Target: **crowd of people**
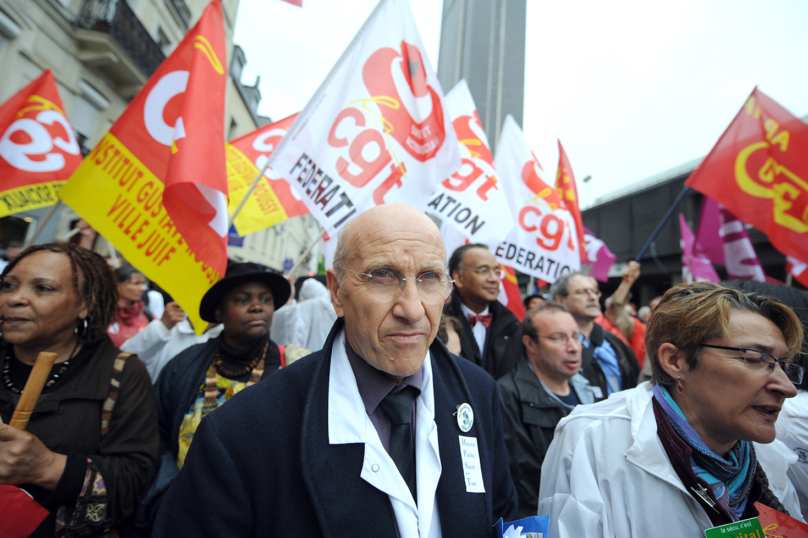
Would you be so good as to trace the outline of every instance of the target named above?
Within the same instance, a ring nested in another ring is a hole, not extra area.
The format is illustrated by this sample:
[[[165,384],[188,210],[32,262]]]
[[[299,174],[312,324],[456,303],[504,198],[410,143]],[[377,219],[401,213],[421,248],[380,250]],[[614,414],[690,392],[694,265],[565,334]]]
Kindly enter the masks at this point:
[[[551,538],[701,536],[706,529],[757,516],[760,504],[802,521],[808,513],[808,401],[804,377],[804,328],[808,322],[808,294],[785,286],[746,282],[681,284],[639,309],[628,301],[640,267],[629,262],[616,291],[602,302],[597,280],[581,272],[563,274],[542,294],[527,295],[523,321],[497,300],[503,273],[486,245],[466,244],[447,256],[439,229],[420,210],[390,203],[364,212],[343,227],[325,281],[309,278],[292,285],[280,273],[253,263],[228,262],[226,275],[204,294],[198,315],[209,325],[194,328],[180,306],[149,285],[143,273],[124,263],[113,269],[86,232],[73,235],[78,241],[38,245],[14,253],[0,275],[0,368],[0,483],[20,486],[49,513],[31,537],[121,536],[490,536],[494,522],[549,514]],[[57,355],[26,431],[7,426],[40,351]]]

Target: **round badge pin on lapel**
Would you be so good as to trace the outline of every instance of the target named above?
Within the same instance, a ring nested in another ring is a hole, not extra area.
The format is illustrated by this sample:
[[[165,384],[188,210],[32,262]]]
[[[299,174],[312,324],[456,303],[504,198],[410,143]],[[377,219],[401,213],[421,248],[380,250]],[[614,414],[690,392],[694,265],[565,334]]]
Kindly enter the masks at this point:
[[[468,403],[463,403],[457,407],[457,413],[456,411],[458,425],[461,431],[465,433],[469,431],[473,427],[474,415],[473,411],[471,407]]]

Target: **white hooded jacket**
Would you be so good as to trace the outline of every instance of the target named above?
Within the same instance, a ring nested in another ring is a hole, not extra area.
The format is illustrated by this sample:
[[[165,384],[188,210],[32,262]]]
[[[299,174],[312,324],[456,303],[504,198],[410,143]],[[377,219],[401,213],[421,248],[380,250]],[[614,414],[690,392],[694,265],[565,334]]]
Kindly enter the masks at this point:
[[[591,405],[579,406],[559,423],[542,467],[538,515],[550,515],[550,535],[554,538],[633,538],[675,538],[704,536],[704,531],[713,525],[700,504],[689,494],[673,468],[657,435],[657,426],[653,410],[651,384],[647,381],[636,388],[616,393],[607,400]],[[754,443],[759,465],[765,470],[772,491],[781,501],[792,517],[802,520],[796,492],[787,476],[788,467],[796,461],[796,455],[778,440],[768,445]]]

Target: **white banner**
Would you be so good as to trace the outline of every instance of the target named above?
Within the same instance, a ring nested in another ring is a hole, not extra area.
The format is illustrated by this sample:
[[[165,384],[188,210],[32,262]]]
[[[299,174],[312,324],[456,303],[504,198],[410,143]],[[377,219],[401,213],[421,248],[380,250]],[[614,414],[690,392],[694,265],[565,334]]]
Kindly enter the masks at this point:
[[[495,169],[489,143],[479,118],[474,101],[465,80],[461,80],[446,96],[446,106],[458,139],[463,165],[439,185],[427,204],[425,211],[433,214],[465,236],[470,242],[487,244],[492,250],[508,235],[515,225],[505,192],[502,188]]]
[[[339,228],[363,210],[378,204],[397,202],[424,207],[435,186],[461,167],[460,153],[438,80],[429,62],[406,0],[381,0],[315,94],[298,117],[271,157],[270,163],[300,194],[309,210],[332,237],[336,237]]]
[[[532,152],[520,128],[510,114],[505,120],[494,162],[508,197],[512,214],[518,223],[505,240],[493,250],[498,262],[550,283],[565,273],[580,270],[580,257],[574,219],[568,210],[561,207],[557,191],[543,179],[544,172]]]

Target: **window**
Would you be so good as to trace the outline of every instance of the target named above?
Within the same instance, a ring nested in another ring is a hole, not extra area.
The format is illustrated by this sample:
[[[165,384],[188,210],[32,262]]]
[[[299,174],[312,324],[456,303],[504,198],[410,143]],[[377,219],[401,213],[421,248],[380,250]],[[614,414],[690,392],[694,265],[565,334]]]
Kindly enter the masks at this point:
[[[163,31],[161,27],[158,26],[157,32],[157,36],[156,40],[157,44],[165,55],[168,56],[172,49],[171,45],[171,41]]]

